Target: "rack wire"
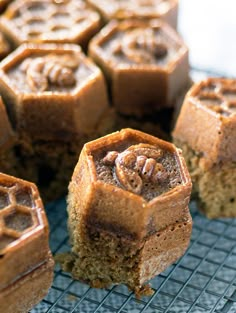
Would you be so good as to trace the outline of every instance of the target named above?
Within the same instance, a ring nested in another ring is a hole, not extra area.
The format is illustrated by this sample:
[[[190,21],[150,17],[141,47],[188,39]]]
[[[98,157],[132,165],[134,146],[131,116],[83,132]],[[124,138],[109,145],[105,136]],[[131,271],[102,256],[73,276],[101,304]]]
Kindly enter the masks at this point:
[[[194,223],[190,246],[184,256],[176,263],[171,266],[164,272],[150,281],[155,293],[150,297],[144,297],[140,300],[136,300],[134,295],[124,286],[115,286],[109,289],[94,289],[78,281],[73,280],[69,274],[61,271],[56,265],[53,285],[44,300],[30,312],[35,313],[108,313],[112,312],[121,313],[127,312],[132,313],[162,313],[166,312],[173,313],[183,313],[187,312],[196,313],[206,312],[225,313],[236,313],[236,219],[227,219],[209,220],[198,212],[195,203],[191,203],[191,211]],[[46,206],[51,230],[50,242],[53,253],[69,251],[68,239],[66,205],[65,200],[61,200]]]
[[[150,297],[142,297],[140,301],[123,285],[112,287],[108,289],[94,289],[85,284],[72,279],[70,274],[63,272],[57,264],[55,270],[54,282],[47,296],[30,313],[139,313],[211,313],[236,313],[236,219],[224,219],[210,220],[203,216],[198,210],[195,203],[191,202],[190,207],[193,220],[193,230],[190,245],[184,256],[164,272],[156,277],[150,283],[155,293]],[[62,199],[48,205],[46,209],[50,226],[50,244],[53,254],[70,251],[67,227],[66,199]],[[223,76],[219,74],[193,69],[191,74],[194,80],[208,76]]]

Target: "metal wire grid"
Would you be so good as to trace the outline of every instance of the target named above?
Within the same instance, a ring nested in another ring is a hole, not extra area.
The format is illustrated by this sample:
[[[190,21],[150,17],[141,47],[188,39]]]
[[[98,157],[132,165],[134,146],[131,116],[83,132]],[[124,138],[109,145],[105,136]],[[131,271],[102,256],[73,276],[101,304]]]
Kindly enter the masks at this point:
[[[227,219],[209,220],[198,212],[195,203],[191,203],[191,212],[194,223],[190,246],[184,256],[176,263],[171,266],[164,272],[150,281],[155,293],[150,297],[144,297],[140,300],[136,300],[134,295],[123,285],[105,289],[94,289],[78,281],[73,280],[69,274],[61,271],[60,266],[56,265],[53,285],[45,299],[34,308],[30,313],[110,313],[114,312],[121,313],[191,313],[211,312],[218,313],[236,313],[236,219]],[[46,206],[51,231],[50,244],[53,254],[69,251],[66,206],[65,200],[61,200]],[[198,80],[208,76],[223,76],[218,73],[193,69],[190,75]]]
[[[53,285],[45,299],[33,309],[31,313],[73,313],[77,312],[90,313],[106,313],[111,312],[122,313],[126,312],[133,313],[162,313],[166,312],[175,313],[183,313],[187,312],[198,313],[204,312],[231,313],[236,313],[236,219],[227,219],[209,220],[198,212],[194,203],[191,203],[191,211],[194,223],[190,247],[182,258],[175,264],[171,266],[163,273],[152,280],[151,284],[155,292],[152,297],[144,297],[140,300],[136,300],[133,294],[124,286],[115,286],[109,289],[94,289],[78,281],[73,280],[69,274],[63,272],[56,265]],[[65,200],[48,205],[47,210],[51,231],[50,243],[53,253],[63,252],[69,250],[68,240],[66,207]]]

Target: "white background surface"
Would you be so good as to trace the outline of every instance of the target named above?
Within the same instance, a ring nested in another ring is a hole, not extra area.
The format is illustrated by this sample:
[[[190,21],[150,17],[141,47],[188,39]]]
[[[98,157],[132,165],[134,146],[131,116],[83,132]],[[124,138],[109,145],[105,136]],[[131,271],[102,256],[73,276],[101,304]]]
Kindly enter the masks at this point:
[[[193,67],[206,70],[210,70],[218,73],[224,76],[236,77],[236,0],[179,0],[179,30],[182,36],[189,47],[190,51],[190,61]]]

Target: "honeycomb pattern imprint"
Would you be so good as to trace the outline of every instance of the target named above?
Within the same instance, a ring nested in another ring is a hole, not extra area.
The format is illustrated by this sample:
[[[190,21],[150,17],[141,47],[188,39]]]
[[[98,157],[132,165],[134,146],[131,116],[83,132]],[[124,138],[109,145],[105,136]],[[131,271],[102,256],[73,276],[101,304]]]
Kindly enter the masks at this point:
[[[16,183],[10,186],[0,181],[0,226],[1,224],[0,233],[0,240],[1,246],[0,254],[4,252],[1,251],[8,246],[8,241],[6,238],[12,239],[11,241],[12,243],[16,240],[20,239],[22,235],[29,231],[32,227],[36,227],[38,224],[38,220],[34,210],[35,205],[31,195],[31,191],[30,188],[25,187]],[[5,242],[5,245],[2,243]]]
[[[37,0],[32,0],[28,1],[22,0],[18,0],[11,4],[8,8],[1,20],[3,30],[10,39],[17,45],[24,42],[63,42],[78,43],[84,46],[94,33],[99,29],[100,19],[99,15],[88,7],[82,0],[66,0],[62,1],[46,0],[41,1]]]
[[[11,176],[0,173],[0,278],[0,290],[1,290],[29,271],[29,269],[34,269],[43,263],[47,259],[49,251],[48,240],[48,224],[41,199],[40,199],[37,187],[33,184]]]
[[[195,84],[189,91],[186,96],[173,133],[173,137],[176,139],[186,143],[194,150],[201,154],[201,166],[203,166],[207,169],[220,162],[236,162],[236,147],[235,143],[236,133],[236,80],[225,78],[209,78]]]
[[[228,116],[236,114],[236,82],[230,84],[223,80],[215,82],[209,79],[203,86],[201,86],[200,90],[193,95],[196,99],[200,101],[200,103],[215,112],[227,117]]]

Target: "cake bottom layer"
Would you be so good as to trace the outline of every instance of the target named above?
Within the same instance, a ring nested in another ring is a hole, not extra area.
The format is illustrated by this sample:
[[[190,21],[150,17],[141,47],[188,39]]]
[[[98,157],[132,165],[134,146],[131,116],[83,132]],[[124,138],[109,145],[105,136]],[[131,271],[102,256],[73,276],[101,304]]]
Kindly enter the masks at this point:
[[[47,293],[52,283],[53,279],[53,275],[54,261],[51,255],[50,255],[46,262],[26,275],[20,278],[14,283],[6,288],[0,291],[0,304],[1,312],[10,313],[26,313],[33,308],[36,304],[42,300]]]
[[[192,227],[192,220],[190,214],[185,222],[179,222],[153,234],[141,241],[123,237],[118,234],[116,234],[86,225],[79,225],[70,227],[72,242],[72,253],[66,254],[60,257],[59,261],[62,265],[63,270],[71,272],[74,278],[86,282],[93,287],[103,288],[113,284],[125,284],[139,296],[151,292],[143,285],[156,275],[163,271],[171,264],[183,255],[189,244]],[[76,232],[72,231],[76,229]]]
[[[173,140],[176,146],[182,149],[184,157],[192,179],[193,185],[193,197],[195,197],[199,203],[200,209],[206,214],[208,218],[231,217],[236,217],[236,195],[235,191],[236,181],[236,162],[228,162],[216,164],[211,167],[206,167],[202,157],[192,149],[189,145],[178,140]]]

